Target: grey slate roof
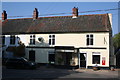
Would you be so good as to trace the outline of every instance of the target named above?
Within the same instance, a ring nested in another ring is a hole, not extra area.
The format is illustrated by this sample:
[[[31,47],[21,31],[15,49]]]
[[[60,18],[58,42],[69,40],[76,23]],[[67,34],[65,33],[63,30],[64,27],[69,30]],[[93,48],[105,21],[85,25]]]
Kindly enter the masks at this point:
[[[8,19],[2,22],[2,30],[3,34],[12,34],[29,33],[59,33],[60,32],[64,33],[69,32],[67,33],[72,32],[93,32],[110,31],[111,29],[111,27],[109,19],[108,14],[95,14],[91,15],[79,15],[78,18],[72,18],[72,16],[64,16],[48,17],[41,17],[35,20],[31,19],[33,18],[16,19]]]

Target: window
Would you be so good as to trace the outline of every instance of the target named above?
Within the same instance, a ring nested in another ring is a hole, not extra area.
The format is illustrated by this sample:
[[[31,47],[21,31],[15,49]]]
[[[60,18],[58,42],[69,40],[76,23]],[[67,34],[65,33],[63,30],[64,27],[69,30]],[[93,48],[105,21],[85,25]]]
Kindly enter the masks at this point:
[[[100,55],[93,55],[93,64],[97,64],[95,63],[100,64]]]
[[[55,45],[55,35],[49,35],[49,45]]]
[[[86,41],[86,45],[93,45],[93,35],[91,33],[90,35],[86,35],[86,39],[87,37]]]
[[[2,45],[5,45],[5,36],[2,36]]]
[[[30,35],[30,44],[35,44],[35,35]]]
[[[11,35],[10,38],[10,44],[14,45],[15,43],[15,35]]]

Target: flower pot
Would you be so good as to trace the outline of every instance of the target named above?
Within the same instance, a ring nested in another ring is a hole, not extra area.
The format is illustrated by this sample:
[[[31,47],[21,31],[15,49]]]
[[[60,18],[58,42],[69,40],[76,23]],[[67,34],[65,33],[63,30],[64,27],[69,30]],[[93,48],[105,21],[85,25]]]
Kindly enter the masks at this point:
[[[98,67],[93,67],[93,70],[96,71],[98,70]]]

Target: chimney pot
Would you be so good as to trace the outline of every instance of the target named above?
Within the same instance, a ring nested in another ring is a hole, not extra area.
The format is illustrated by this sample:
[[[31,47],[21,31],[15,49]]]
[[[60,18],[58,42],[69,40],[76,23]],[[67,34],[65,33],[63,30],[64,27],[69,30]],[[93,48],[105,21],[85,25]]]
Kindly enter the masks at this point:
[[[2,16],[2,20],[8,19],[7,18],[7,14],[5,10],[3,10]]]
[[[33,20],[36,20],[38,17],[38,11],[36,7],[33,12]]]
[[[72,15],[73,17],[71,18],[77,18],[78,16],[78,8],[74,7],[72,10]]]

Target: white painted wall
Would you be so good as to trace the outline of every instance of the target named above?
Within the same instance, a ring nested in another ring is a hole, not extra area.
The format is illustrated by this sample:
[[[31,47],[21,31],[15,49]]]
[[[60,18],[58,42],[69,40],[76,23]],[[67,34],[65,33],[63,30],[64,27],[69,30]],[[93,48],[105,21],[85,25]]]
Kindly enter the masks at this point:
[[[103,47],[110,48],[108,47],[109,45],[109,33],[105,32],[107,33],[82,33],[76,34],[78,33],[72,34],[55,34],[55,42],[56,44],[52,46],[73,46],[77,48],[82,47]],[[49,43],[48,45],[49,41],[49,35],[52,35],[50,34],[36,34],[36,43],[35,47],[36,45],[39,46],[49,46]],[[30,34],[23,34],[19,35],[15,35],[18,36],[23,43],[27,46],[29,46],[30,40]],[[88,45],[90,46],[86,45],[86,35],[88,34],[93,34],[94,36],[94,45]],[[5,45],[10,45],[10,35],[5,35],[6,37],[5,41]],[[39,37],[43,37],[44,41],[44,43],[47,43],[43,45],[40,45],[41,41],[40,43],[38,39]],[[16,37],[16,45],[15,43],[16,47],[18,45],[18,41]],[[105,44],[104,41],[104,40],[106,40]]]
[[[92,52],[100,52],[101,57],[100,66],[104,66],[102,64],[102,57],[106,57],[106,65],[103,67],[107,66],[105,67],[109,66],[109,33],[107,32],[104,32],[100,33],[77,33],[61,34],[52,34],[55,35],[55,45],[51,45],[54,47],[55,46],[74,46],[75,48],[86,47],[102,47],[106,48],[105,50],[95,49],[83,49],[79,51],[82,52],[86,52],[87,54],[87,66],[94,66],[94,64],[92,64]],[[23,43],[27,46],[42,46],[47,47],[52,46],[48,44],[49,42],[49,35],[53,35],[51,34],[35,34],[36,36],[36,44],[34,45],[29,45],[30,41],[30,35],[32,34],[22,34],[18,35],[15,35],[21,38],[20,39],[22,42]],[[40,49],[36,48],[38,49],[32,49],[35,50],[36,52],[36,62],[43,63],[48,63],[48,51],[50,50],[46,49]],[[93,44],[95,45],[91,45],[87,46],[86,43],[86,35],[89,34],[93,34],[94,43]],[[32,50],[29,48],[27,48],[26,51],[26,57],[29,58],[29,50]],[[41,37],[44,39],[44,43],[39,42],[38,38]],[[9,45],[10,41],[9,43],[9,38],[4,40],[6,40],[6,45]],[[76,63],[77,66],[78,64],[78,59],[75,59]],[[11,35],[6,35],[6,37],[8,37]],[[17,46],[17,42],[16,40],[16,44]]]
[[[107,67],[109,67],[109,51],[106,49],[80,49],[80,53],[86,53],[87,55],[87,66],[95,66],[95,64],[92,64],[92,58],[93,52],[100,52],[100,64],[98,64],[98,66]],[[102,57],[105,57],[105,65],[102,65]]]

